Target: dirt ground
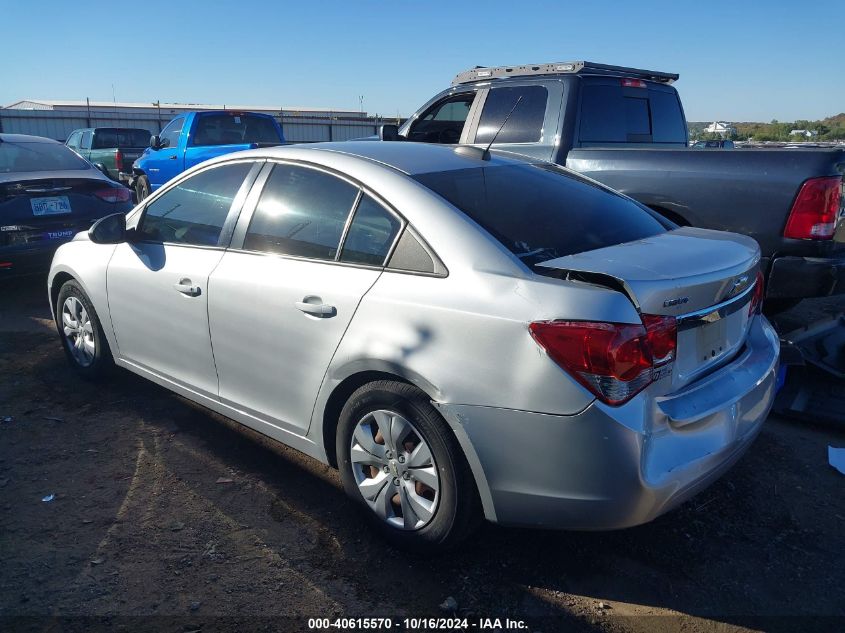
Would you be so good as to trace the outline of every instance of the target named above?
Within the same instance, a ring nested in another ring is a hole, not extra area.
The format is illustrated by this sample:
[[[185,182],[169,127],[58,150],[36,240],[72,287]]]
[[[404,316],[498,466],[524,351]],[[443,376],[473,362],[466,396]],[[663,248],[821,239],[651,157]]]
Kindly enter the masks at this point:
[[[405,630],[401,618],[448,614],[438,606],[450,596],[478,631],[479,618],[523,619],[532,631],[622,631],[845,630],[845,478],[827,464],[827,445],[845,446],[845,430],[770,418],[750,452],[721,481],[675,511],[646,526],[612,533],[575,533],[516,530],[487,525],[457,553],[431,560],[413,558],[389,548],[370,533],[344,495],[335,471],[124,371],[103,386],[82,382],[68,367],[49,316],[42,278],[0,283],[0,628],[7,630],[142,630],[195,631],[308,630],[306,617],[392,617],[395,630]],[[809,311],[843,308],[830,300],[810,306]],[[785,317],[797,323],[808,318],[806,309]]]

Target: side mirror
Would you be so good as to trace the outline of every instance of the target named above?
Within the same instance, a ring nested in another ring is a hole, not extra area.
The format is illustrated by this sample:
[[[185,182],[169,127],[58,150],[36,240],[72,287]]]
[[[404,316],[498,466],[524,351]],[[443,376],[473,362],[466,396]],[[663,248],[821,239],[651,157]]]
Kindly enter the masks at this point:
[[[399,140],[398,126],[394,124],[383,124],[378,127],[378,136],[380,140],[385,141],[395,141]]]
[[[112,178],[111,177],[107,169],[103,163],[99,162],[98,163],[94,163],[94,166],[102,173],[106,176],[110,178]]]
[[[92,242],[99,244],[118,244],[126,241],[126,216],[122,213],[116,213],[104,217],[93,224],[89,231],[89,237]]]
[[[150,139],[150,146],[153,150],[157,150],[162,147],[161,140],[159,135],[152,135]]]

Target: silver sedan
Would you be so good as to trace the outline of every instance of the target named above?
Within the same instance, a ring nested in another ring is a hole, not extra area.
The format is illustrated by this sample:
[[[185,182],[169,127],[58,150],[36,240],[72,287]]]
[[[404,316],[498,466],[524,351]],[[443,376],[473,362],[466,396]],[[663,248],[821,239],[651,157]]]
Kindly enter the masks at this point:
[[[361,142],[252,150],[208,161],[171,181],[128,214],[110,216],[57,250],[48,279],[49,298],[70,363],[84,378],[99,378],[116,364],[339,469],[346,491],[376,528],[399,547],[431,551],[455,545],[483,518],[503,524],[575,529],[615,529],[647,522],[698,492],[730,467],[754,440],[775,396],[779,341],[761,312],[760,252],[754,240],[738,235],[675,226],[623,195],[555,166],[467,149],[409,143]]]

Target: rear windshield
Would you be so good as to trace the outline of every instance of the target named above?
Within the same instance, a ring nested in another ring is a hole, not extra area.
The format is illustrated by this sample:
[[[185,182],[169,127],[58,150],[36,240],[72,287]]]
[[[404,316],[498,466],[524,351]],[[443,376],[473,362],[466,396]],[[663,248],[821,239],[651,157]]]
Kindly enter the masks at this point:
[[[528,266],[564,256],[645,238],[666,231],[664,225],[636,203],[550,165],[533,165],[527,164],[485,167],[414,175],[415,179],[444,198],[485,229]]]
[[[618,80],[603,80],[602,84],[585,82],[582,91],[580,117],[580,142],[587,144],[637,143],[687,144],[687,133],[679,100],[673,89],[657,85],[648,89],[623,87]]]
[[[95,134],[93,144],[93,149],[119,148],[144,148],[149,145],[151,134],[149,131],[141,129],[98,129]]]
[[[13,142],[5,141],[0,143],[0,173],[7,173],[60,170],[82,170],[91,168],[90,164],[64,145],[56,143],[30,142]]]
[[[211,114],[198,117],[192,145],[221,145],[263,143],[279,143],[281,139],[272,119],[268,117],[248,114]]]

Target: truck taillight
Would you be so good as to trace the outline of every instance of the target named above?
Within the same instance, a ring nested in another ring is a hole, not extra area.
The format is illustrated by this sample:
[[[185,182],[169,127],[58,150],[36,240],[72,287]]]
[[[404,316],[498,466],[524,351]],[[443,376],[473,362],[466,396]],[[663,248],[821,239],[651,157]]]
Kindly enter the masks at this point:
[[[122,152],[118,149],[115,153],[115,163],[117,171],[119,172],[123,170],[123,159]]]
[[[670,316],[642,315],[642,324],[572,321],[547,321],[530,323],[529,330],[535,340],[557,364],[602,401],[611,405],[619,405],[629,400],[650,384],[671,372],[677,345],[677,327],[675,318]]]
[[[837,215],[839,211],[842,181],[842,177],[838,176],[809,179],[803,183],[792,207],[784,232],[784,237],[798,239],[832,239],[835,232]]]

